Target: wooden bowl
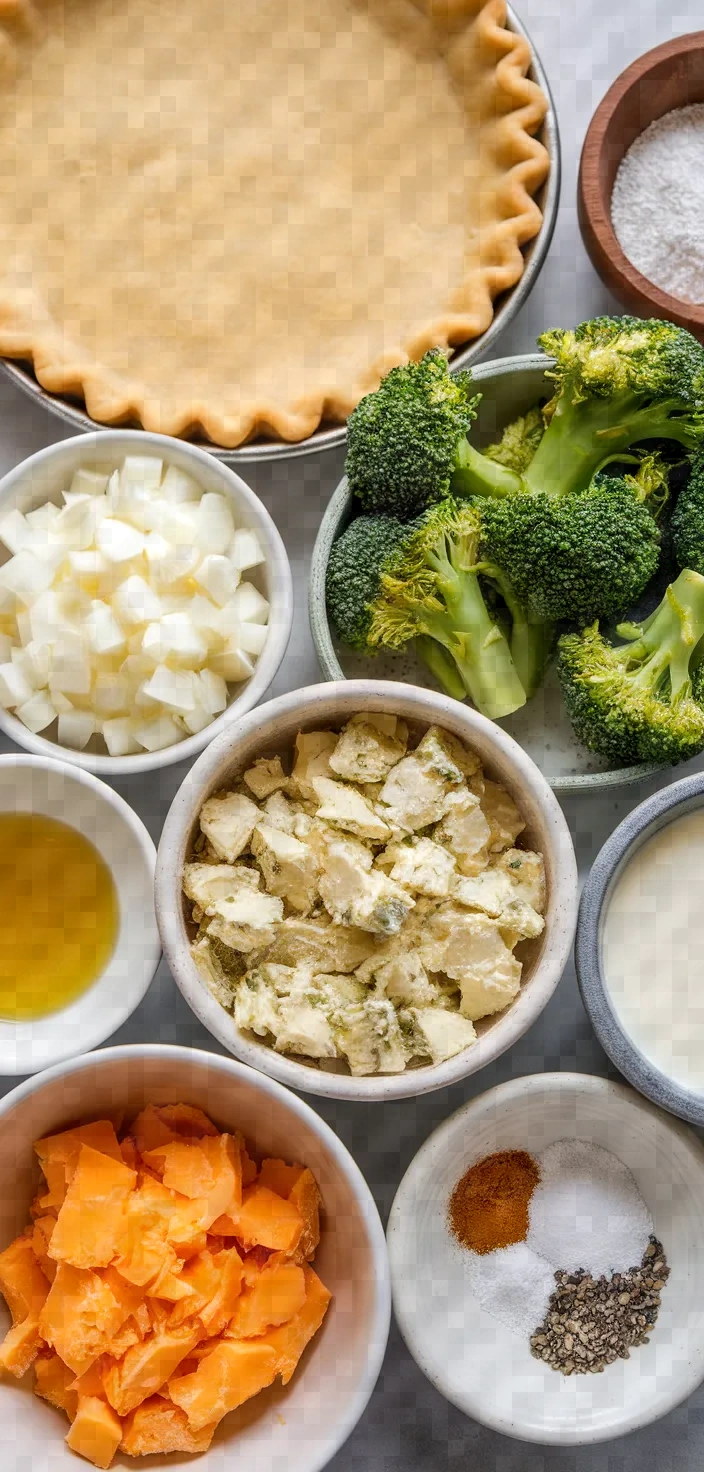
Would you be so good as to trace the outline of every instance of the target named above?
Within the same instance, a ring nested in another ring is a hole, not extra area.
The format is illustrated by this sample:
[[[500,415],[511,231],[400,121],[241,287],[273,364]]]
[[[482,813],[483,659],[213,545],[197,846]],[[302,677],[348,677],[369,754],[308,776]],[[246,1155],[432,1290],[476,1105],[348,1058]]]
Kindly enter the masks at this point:
[[[627,309],[643,317],[665,318],[689,330],[704,342],[704,306],[685,302],[655,286],[630,263],[619,244],[612,225],[610,207],[613,186],[620,163],[633,142],[652,122],[674,109],[704,102],[704,30],[674,39],[651,50],[626,69],[612,85],[591,120],[582,151],[578,187],[578,215],[584,243],[593,264],[604,283]]]

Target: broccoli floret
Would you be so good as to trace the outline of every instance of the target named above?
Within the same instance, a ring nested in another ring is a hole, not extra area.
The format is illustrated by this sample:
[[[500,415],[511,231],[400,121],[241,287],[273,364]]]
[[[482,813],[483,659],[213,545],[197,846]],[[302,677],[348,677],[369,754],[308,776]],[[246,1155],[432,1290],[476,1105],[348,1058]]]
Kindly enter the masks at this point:
[[[577,736],[592,750],[621,765],[646,761],[678,763],[704,750],[704,708],[699,700],[702,682],[701,665],[697,666],[697,646],[704,633],[704,576],[687,569],[670,585],[656,611],[640,625],[621,625],[617,632],[629,642],[615,648],[600,633],[596,624],[579,634],[567,634],[559,640],[558,670],[566,707]]]
[[[342,644],[361,652],[369,652],[368,636],[370,620],[370,608],[378,594],[380,577],[384,568],[408,539],[408,527],[395,518],[387,516],[362,516],[353,520],[342,535],[333,545],[329,558],[326,579],[326,595],[328,611]]]
[[[456,493],[484,495],[490,503],[485,517],[487,554],[501,563],[521,598],[538,615],[582,623],[618,612],[639,596],[657,568],[659,537],[651,516],[662,504],[666,473],[661,457],[646,456],[639,476],[603,474],[607,466],[630,459],[629,448],[654,439],[674,441],[690,450],[704,439],[704,350],[689,333],[671,324],[627,318],[598,318],[573,330],[544,333],[539,344],[557,360],[549,373],[556,383],[556,394],[543,412],[547,427],[530,462],[520,473],[501,465],[502,483],[497,485],[497,465],[467,444],[453,484]],[[539,503],[528,504],[526,493]]]
[[[704,575],[704,452],[700,451],[693,459],[689,480],[680,492],[671,520],[671,531],[674,554],[679,567],[690,568]]]
[[[405,649],[410,642],[420,640],[419,651],[449,694],[457,695],[460,683],[479,710],[492,719],[506,715],[524,705],[527,695],[518,675],[506,635],[488,610],[478,576],[486,569],[478,564],[480,519],[475,507],[447,498],[404,527],[400,537],[398,520],[378,517],[358,517],[333,546],[328,564],[327,593],[329,615],[342,641],[369,651]],[[444,679],[448,661],[452,661],[452,678]],[[428,658],[428,640],[434,642],[437,650]]]
[[[486,448],[483,454],[488,458],[520,474],[526,469],[533,457],[545,431],[545,422],[540,405],[536,405],[507,426],[498,442]]]
[[[660,552],[660,533],[647,501],[639,500],[634,477],[617,478],[599,474],[584,492],[563,499],[542,494],[523,495],[497,500],[487,498],[482,504],[483,547],[487,555],[507,571],[517,595],[536,617],[548,620],[568,620],[584,626],[596,618],[617,615],[637,600],[657,570]]]
[[[381,512],[409,520],[448,494],[457,451],[475,417],[478,398],[470,396],[470,375],[464,372],[451,377],[444,353],[434,349],[418,363],[392,369],[375,392],[364,397],[349,418],[346,472],[350,487],[366,512]]]

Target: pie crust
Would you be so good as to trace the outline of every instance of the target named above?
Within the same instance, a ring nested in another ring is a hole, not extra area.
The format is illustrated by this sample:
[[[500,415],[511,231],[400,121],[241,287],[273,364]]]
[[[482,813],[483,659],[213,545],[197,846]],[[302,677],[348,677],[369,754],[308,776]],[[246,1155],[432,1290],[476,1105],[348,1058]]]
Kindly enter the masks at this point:
[[[97,423],[138,422],[147,429],[174,435],[203,435],[229,448],[259,435],[302,441],[324,420],[340,422],[390,367],[436,346],[458,347],[488,328],[496,295],[519,281],[524,265],[521,247],[539,232],[542,215],[532,196],[548,174],[548,155],[536,136],[548,106],[540,88],[526,77],[531,57],[527,41],[506,29],[503,0],[232,0],[0,0],[0,236],[0,355],[32,361],[38,381],[52,393],[80,395]]]

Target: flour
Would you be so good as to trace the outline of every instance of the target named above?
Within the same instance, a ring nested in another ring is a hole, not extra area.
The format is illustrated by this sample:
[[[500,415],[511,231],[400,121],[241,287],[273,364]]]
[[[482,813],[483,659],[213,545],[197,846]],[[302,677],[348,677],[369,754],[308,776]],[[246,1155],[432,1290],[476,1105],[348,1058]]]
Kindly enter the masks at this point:
[[[611,203],[611,217],[615,234],[627,258],[649,281],[680,300],[696,304],[704,304],[704,104],[696,104],[669,112],[654,122],[637,138],[622,160],[614,185]]]

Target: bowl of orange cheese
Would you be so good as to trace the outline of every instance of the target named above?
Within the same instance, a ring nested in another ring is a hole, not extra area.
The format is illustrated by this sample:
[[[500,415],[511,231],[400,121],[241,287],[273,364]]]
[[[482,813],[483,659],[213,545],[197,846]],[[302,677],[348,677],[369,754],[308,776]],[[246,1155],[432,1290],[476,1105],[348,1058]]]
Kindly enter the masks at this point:
[[[324,1466],[359,1416],[377,1376],[388,1328],[388,1285],[381,1224],[357,1168],[327,1126],[282,1087],[225,1058],[169,1047],[110,1049],[58,1067],[18,1088],[0,1106],[0,1167],[7,1182],[8,1150],[16,1161],[17,1199],[0,1203],[0,1285],[12,1322],[0,1346],[0,1462],[8,1472],[31,1450],[33,1466],[51,1441],[51,1467],[76,1465],[76,1455],[103,1469],[145,1455],[199,1454],[199,1467],[219,1467],[234,1436],[250,1459],[268,1450],[268,1465],[309,1471]],[[365,1333],[352,1332],[355,1297],[359,1297]],[[59,1128],[35,1128],[53,1114]],[[75,1110],[76,1084],[86,1106]],[[35,1395],[18,1396],[17,1381]]]

